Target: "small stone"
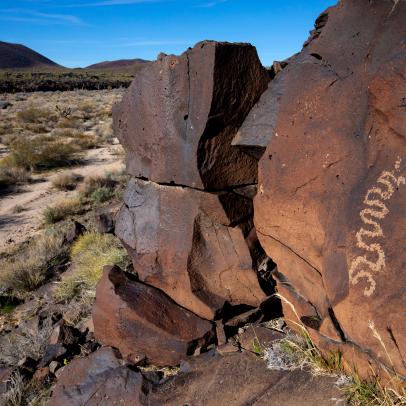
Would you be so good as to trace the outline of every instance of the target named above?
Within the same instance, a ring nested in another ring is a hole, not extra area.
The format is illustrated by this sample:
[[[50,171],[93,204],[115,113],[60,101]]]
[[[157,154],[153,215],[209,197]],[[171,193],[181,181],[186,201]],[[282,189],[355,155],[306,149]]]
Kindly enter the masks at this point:
[[[55,373],[60,367],[61,364],[60,363],[56,361],[52,361],[49,365],[49,371],[54,374],[55,374]]]

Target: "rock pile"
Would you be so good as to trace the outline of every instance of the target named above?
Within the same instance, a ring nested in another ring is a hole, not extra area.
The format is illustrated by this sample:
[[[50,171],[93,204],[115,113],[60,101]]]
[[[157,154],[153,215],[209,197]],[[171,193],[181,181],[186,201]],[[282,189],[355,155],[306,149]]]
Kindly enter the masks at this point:
[[[139,73],[119,106],[114,111],[115,130],[126,150],[127,170],[131,177],[114,227],[109,223],[128,250],[136,275],[130,275],[114,267],[106,268],[98,289],[93,314],[95,337],[103,344],[119,349],[121,358],[111,349],[102,349],[85,360],[72,362],[71,371],[81,364],[79,378],[62,377],[54,393],[61,402],[78,397],[85,404],[106,404],[106,390],[96,389],[111,377],[123,391],[121,404],[126,404],[128,397],[153,404],[214,404],[235,403],[234,394],[252,404],[268,404],[265,393],[278,401],[283,385],[278,384],[278,393],[269,388],[280,379],[266,374],[244,352],[237,355],[229,340],[243,325],[273,317],[279,312],[279,302],[272,298],[275,277],[286,321],[294,328],[301,322],[323,352],[341,351],[346,365],[366,377],[371,371],[396,373],[400,379],[406,378],[405,253],[400,249],[406,237],[406,222],[403,215],[406,199],[406,44],[406,2],[344,0],[320,16],[302,52],[266,71],[259,61],[253,46],[203,41],[180,56],[164,55]],[[316,398],[321,393],[307,384],[308,376],[297,374],[296,381],[304,383],[299,394],[287,383],[283,404],[331,404],[333,396]],[[148,378],[136,368],[150,363],[161,366],[182,364],[181,373],[167,381],[150,374]],[[230,381],[215,378],[229,373],[244,378],[218,398],[217,388]],[[111,371],[92,371],[99,359],[110,359]],[[122,371],[122,364],[132,363],[131,371]],[[234,343],[239,350],[247,350],[241,341]],[[207,390],[207,375],[214,386]],[[97,400],[89,400],[90,393],[97,393]],[[243,386],[246,380],[255,390]],[[135,382],[131,389],[126,382]]]
[[[139,73],[121,103],[114,111],[115,130],[126,151],[127,170],[132,177],[124,194],[124,203],[116,219],[115,232],[128,249],[139,281],[130,280],[117,269],[107,271],[99,287],[94,311],[95,333],[99,341],[119,348],[126,358],[145,358],[159,365],[176,365],[184,357],[218,340],[213,330],[213,319],[226,322],[229,318],[261,306],[272,291],[272,286],[262,290],[257,269],[266,257],[258,242],[253,224],[252,199],[256,192],[257,172],[257,159],[230,144],[251,109],[266,89],[270,76],[260,63],[255,48],[246,44],[219,43],[204,41],[178,57],[161,55],[157,61]]]

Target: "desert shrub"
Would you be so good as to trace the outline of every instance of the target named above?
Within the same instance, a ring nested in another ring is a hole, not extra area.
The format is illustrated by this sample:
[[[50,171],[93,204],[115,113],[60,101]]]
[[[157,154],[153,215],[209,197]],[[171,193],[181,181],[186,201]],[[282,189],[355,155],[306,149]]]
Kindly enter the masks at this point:
[[[99,125],[96,129],[97,134],[103,141],[111,143],[112,142],[114,138],[112,126],[111,121],[110,121]]]
[[[1,140],[1,141],[4,145],[9,146],[14,140],[18,138],[18,134],[14,133],[9,133],[2,135]]]
[[[90,197],[94,202],[98,203],[102,203],[111,200],[115,195],[114,190],[110,188],[106,187],[101,187],[93,191]]]
[[[24,183],[29,181],[30,179],[29,173],[23,168],[12,166],[9,167],[3,166],[5,164],[0,164],[0,186],[13,186]]]
[[[82,203],[80,199],[76,197],[72,198],[67,198],[61,199],[54,204],[53,206],[49,206],[44,209],[43,214],[44,224],[53,224],[58,222],[62,220],[71,215],[78,214],[82,209]]]
[[[86,177],[84,181],[80,186],[78,190],[82,195],[88,197],[92,195],[96,190],[102,188],[107,188],[112,189],[116,186],[116,181],[108,173],[104,176],[92,176]]]
[[[77,145],[83,150],[92,149],[97,147],[100,143],[99,139],[94,135],[88,135],[81,133],[77,134],[71,136],[74,137],[76,145]]]
[[[51,111],[47,110],[38,108],[34,106],[30,106],[25,109],[18,112],[17,115],[18,120],[25,123],[40,123],[52,119]]]
[[[59,174],[58,174],[53,178],[51,182],[53,187],[54,187],[59,190],[66,191],[75,189],[78,183],[82,180],[82,176],[77,174],[73,172],[63,172]]]
[[[49,130],[47,126],[41,123],[28,123],[27,125],[26,123],[25,129],[34,133],[40,134],[45,133],[47,133]]]
[[[15,255],[0,261],[0,292],[5,292],[10,291],[17,296],[23,296],[27,292],[34,290],[43,283],[47,276],[48,269],[55,261],[62,260],[67,255],[67,249],[64,243],[64,236],[60,231],[50,230],[47,232],[37,237],[24,249],[19,250]]]
[[[96,110],[96,106],[94,102],[87,100],[89,101],[84,101],[79,104],[78,107],[78,111],[81,112],[84,119],[88,119],[92,117],[92,115],[95,111]]]
[[[79,158],[77,157],[78,149],[73,142],[60,142],[62,141],[51,142],[45,137],[40,136],[30,139],[26,139],[20,138],[12,142],[10,146],[11,151],[10,155],[16,166],[22,167],[31,170],[43,168],[48,168],[68,165],[73,163]]]
[[[5,135],[9,133],[13,130],[13,126],[11,122],[10,121],[2,120],[0,123],[0,135]],[[3,142],[3,137],[2,140]]]
[[[73,245],[71,249],[71,255],[73,271],[70,275],[62,279],[56,291],[56,297],[59,299],[69,299],[75,296],[82,295],[94,295],[94,289],[102,274],[103,267],[106,265],[117,265],[124,269],[128,267],[128,258],[125,250],[118,239],[114,236],[110,234],[102,234],[94,232],[89,232],[80,237]]]
[[[70,117],[68,118],[63,118],[59,120],[56,126],[57,128],[66,129],[76,129],[80,128],[82,124],[81,121],[76,118]]]
[[[13,212],[13,213],[17,214],[23,212],[25,209],[25,207],[20,205],[16,205],[15,207],[14,205]]]

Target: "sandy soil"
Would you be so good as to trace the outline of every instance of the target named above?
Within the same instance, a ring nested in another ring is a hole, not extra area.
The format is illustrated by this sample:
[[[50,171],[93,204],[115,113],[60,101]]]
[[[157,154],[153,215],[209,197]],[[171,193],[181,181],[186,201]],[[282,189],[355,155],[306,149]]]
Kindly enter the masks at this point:
[[[20,188],[18,192],[0,196],[0,252],[5,250],[16,244],[23,242],[39,232],[42,226],[42,212],[45,208],[61,198],[69,197],[75,195],[74,191],[65,192],[56,190],[51,183],[53,178],[63,169],[47,174],[33,175],[33,182]],[[113,153],[118,146],[108,146],[87,151],[87,154],[82,165],[73,167],[72,171],[84,177],[102,175],[106,172],[111,171],[119,171],[123,166],[121,157]],[[16,214],[16,207],[23,208],[22,212]]]

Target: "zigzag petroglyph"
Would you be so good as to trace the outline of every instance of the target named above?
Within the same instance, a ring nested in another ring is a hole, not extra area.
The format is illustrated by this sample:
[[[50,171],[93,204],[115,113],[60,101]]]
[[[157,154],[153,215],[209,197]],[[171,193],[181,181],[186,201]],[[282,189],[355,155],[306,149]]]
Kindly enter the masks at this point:
[[[381,240],[384,236],[383,230],[378,221],[382,220],[388,215],[389,210],[384,201],[388,201],[392,196],[400,185],[404,185],[406,181],[405,177],[400,174],[402,158],[398,158],[392,171],[383,171],[377,180],[376,185],[367,191],[363,202],[367,207],[360,212],[360,217],[364,225],[356,234],[357,247],[365,252],[365,254],[357,257],[352,260],[349,270],[349,277],[352,285],[357,285],[363,278],[366,282],[367,286],[364,290],[364,295],[368,297],[372,295],[376,288],[376,281],[373,274],[381,271],[386,267],[385,254],[381,244]]]

